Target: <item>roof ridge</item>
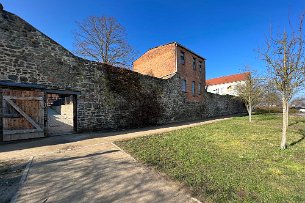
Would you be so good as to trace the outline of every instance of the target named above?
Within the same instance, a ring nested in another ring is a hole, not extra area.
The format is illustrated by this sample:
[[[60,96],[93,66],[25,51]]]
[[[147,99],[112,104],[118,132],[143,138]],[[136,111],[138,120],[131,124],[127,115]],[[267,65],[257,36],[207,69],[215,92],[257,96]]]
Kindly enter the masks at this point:
[[[249,73],[251,72],[243,72],[245,73],[232,74],[232,75],[217,77],[219,78],[214,78],[207,80],[206,79],[206,84],[209,85],[213,85],[229,83],[245,80],[247,75],[251,74]]]
[[[230,74],[232,75],[222,76],[218,77],[209,79],[206,81],[211,80],[223,78],[234,76],[239,75],[243,75],[251,72],[242,72],[244,73]]]
[[[172,44],[176,44],[174,45],[179,46],[184,49],[190,52],[198,57],[204,59],[202,60],[206,60],[207,59],[203,57],[193,51],[186,47],[175,41],[174,41],[167,43],[163,44],[150,48],[146,51],[140,56],[134,61],[136,61],[143,56],[143,55],[152,50],[160,47]]]

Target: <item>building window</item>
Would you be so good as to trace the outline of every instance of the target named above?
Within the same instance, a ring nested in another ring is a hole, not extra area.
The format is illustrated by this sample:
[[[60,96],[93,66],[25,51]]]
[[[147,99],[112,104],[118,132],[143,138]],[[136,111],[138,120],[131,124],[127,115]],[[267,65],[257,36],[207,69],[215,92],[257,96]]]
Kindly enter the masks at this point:
[[[195,81],[192,81],[192,94],[194,97],[195,93]]]
[[[198,86],[198,94],[201,94],[201,83],[199,83]]]
[[[186,80],[182,80],[182,91],[185,92],[186,92]]]
[[[199,70],[201,73],[202,69],[202,63],[203,62],[199,61]]]
[[[193,57],[193,70],[196,70],[196,58]]]
[[[185,54],[182,50],[180,53],[180,62],[181,64],[185,64]]]
[[[224,87],[223,87],[221,88],[220,89],[220,94],[225,94]]]

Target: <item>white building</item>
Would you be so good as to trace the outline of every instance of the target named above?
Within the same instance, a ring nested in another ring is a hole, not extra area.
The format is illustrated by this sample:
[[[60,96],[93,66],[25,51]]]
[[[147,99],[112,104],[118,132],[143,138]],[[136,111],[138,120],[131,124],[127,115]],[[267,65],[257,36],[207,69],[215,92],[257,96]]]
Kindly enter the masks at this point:
[[[206,81],[207,89],[208,92],[216,94],[225,95],[232,95],[237,96],[236,89],[236,87],[238,84],[242,84],[246,80],[250,73],[248,72],[244,72],[246,73],[237,74],[210,79]]]

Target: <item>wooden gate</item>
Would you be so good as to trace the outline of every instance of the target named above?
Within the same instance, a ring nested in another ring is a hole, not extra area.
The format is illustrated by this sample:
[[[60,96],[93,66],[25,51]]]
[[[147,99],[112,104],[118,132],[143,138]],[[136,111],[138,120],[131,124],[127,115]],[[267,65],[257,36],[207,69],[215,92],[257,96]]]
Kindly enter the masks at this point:
[[[6,141],[31,138],[42,137],[44,136],[44,93],[38,90],[31,91],[25,90],[18,90],[4,89],[3,92],[3,141]]]

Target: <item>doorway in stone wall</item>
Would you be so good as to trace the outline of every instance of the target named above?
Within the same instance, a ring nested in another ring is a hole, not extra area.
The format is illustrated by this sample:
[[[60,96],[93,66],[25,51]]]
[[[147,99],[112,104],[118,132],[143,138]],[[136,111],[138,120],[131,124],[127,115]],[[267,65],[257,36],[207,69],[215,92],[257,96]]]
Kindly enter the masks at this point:
[[[76,114],[76,97],[75,95],[67,94],[62,94],[55,92],[50,92],[48,93],[47,94],[47,117],[48,135],[51,136],[58,135],[71,134],[75,132],[76,128],[76,118],[75,120]]]

